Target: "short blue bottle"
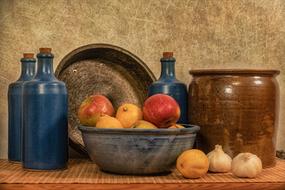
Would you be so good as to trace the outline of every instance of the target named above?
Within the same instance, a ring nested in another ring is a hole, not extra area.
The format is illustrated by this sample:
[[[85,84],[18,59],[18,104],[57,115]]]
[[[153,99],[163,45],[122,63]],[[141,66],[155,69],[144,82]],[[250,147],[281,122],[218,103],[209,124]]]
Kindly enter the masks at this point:
[[[68,109],[67,90],[64,83],[56,79],[53,70],[53,60],[54,56],[51,52],[51,48],[40,48],[40,53],[37,54],[38,62],[38,67],[34,79],[24,84],[23,92],[24,102],[23,109],[24,107],[23,124],[23,136],[24,140],[23,147],[23,166],[25,169],[38,170],[55,170],[64,169],[67,167],[68,155],[68,123],[67,119]]]
[[[22,123],[23,103],[23,86],[24,82],[31,80],[34,76],[35,72],[35,66],[36,60],[33,53],[24,53],[23,57],[21,60],[21,74],[18,80],[10,84],[8,90],[8,157],[9,161],[18,162],[22,162],[22,137],[23,133],[22,129],[23,129]]]
[[[161,73],[160,78],[149,86],[148,92],[148,96],[151,96],[159,93],[166,94],[172,97],[176,100],[180,107],[181,113],[178,123],[184,124],[188,124],[187,105],[188,107],[188,97],[187,88],[185,84],[176,79],[175,72],[175,59],[173,56],[173,52],[164,52],[162,57],[160,61],[161,61]]]

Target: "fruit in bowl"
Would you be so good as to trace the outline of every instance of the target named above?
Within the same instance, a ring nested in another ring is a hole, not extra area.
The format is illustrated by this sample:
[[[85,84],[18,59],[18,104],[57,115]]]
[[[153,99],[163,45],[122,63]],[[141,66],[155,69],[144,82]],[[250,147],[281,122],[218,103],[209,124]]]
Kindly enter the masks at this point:
[[[113,117],[106,115],[102,116],[101,116],[98,120],[96,124],[96,127],[99,128],[123,128],[123,127],[120,121],[117,119]]]
[[[116,117],[121,123],[124,128],[128,128],[132,127],[133,124],[137,122],[137,121],[142,119],[143,115],[142,111],[141,110],[137,105],[128,103],[126,103],[122,105],[118,108],[116,115]]]
[[[175,124],[169,127],[170,128],[174,129],[181,128],[185,128],[183,125],[179,124]]]
[[[99,120],[100,116],[105,115],[113,116],[114,114],[114,108],[110,100],[106,97],[102,95],[92,95],[88,97],[81,103],[81,104],[78,111],[78,117],[82,125],[91,126],[96,126],[97,121]]]
[[[180,116],[180,108],[178,104],[175,99],[170,96],[163,94],[156,94],[154,95],[149,97],[144,103],[143,110],[143,114],[144,120],[151,122],[159,128],[167,128],[175,124],[178,120]]]
[[[152,174],[170,172],[175,163],[177,157],[184,151],[192,148],[199,127],[195,126],[187,125],[187,129],[176,123],[180,115],[180,110],[178,105],[172,97],[165,95],[159,94],[150,97],[146,100],[142,111],[139,107],[133,104],[124,104],[119,107],[116,114],[116,118],[106,115],[99,114],[98,118],[96,118],[96,127],[87,127],[83,122],[79,129],[82,133],[83,140],[90,158],[104,171],[122,174],[133,174],[137,175]]]
[[[188,128],[178,128],[174,129],[160,128],[138,128],[140,129],[132,128],[99,128],[95,127],[79,126],[79,129],[82,133],[84,143],[91,160],[95,162],[101,170],[108,172],[121,174],[144,175],[163,173],[170,172],[175,165],[175,161],[180,154],[185,151],[192,148],[193,146],[197,131],[199,130],[199,126],[188,126]]]
[[[133,124],[131,128],[138,129],[157,129],[157,127],[151,123],[143,120],[141,120],[137,121],[137,122]]]

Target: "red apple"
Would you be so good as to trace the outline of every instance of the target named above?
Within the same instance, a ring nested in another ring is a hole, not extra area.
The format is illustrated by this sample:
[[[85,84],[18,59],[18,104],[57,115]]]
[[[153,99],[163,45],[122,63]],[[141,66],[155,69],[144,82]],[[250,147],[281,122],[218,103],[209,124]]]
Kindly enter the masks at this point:
[[[102,95],[91,95],[82,102],[78,111],[78,117],[82,125],[92,126],[96,126],[96,124],[101,115],[106,115],[113,116],[114,112],[114,108],[112,104],[108,98]]]
[[[144,103],[143,110],[143,114],[144,120],[148,121],[160,128],[165,128],[169,127],[177,122],[180,116],[180,108],[178,104],[175,99],[170,96],[163,94],[155,94],[147,99]]]

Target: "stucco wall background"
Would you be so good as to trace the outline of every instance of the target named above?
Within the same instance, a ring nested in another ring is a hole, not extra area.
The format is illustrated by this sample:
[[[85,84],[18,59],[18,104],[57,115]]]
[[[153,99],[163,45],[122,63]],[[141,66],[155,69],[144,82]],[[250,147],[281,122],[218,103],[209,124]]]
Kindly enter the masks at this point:
[[[173,51],[177,60],[176,69],[177,78],[188,84],[191,80],[187,70],[191,68],[254,68],[277,69],[282,71],[278,78],[280,89],[280,114],[277,143],[277,149],[285,149],[285,119],[284,115],[285,73],[285,1],[281,0],[88,0],[0,0],[0,158],[7,158],[7,135],[8,131],[7,120],[7,94],[8,84],[17,79],[20,72],[19,60],[24,52],[38,52],[39,47],[52,47],[55,55],[54,65],[55,69],[61,59],[72,50],[80,46],[92,43],[107,43],[119,46],[132,52],[144,61],[158,78],[160,72],[160,64],[159,60],[163,51]]]

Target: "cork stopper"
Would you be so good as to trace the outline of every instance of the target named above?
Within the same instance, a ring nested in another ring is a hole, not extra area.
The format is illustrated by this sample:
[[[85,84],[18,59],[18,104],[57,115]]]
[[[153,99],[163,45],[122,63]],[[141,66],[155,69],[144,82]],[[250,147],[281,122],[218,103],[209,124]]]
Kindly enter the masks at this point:
[[[169,58],[173,57],[173,52],[163,52],[163,58]]]
[[[39,48],[40,53],[51,53],[51,50],[53,49],[49,48]]]
[[[23,58],[31,59],[34,58],[34,53],[23,53]]]

